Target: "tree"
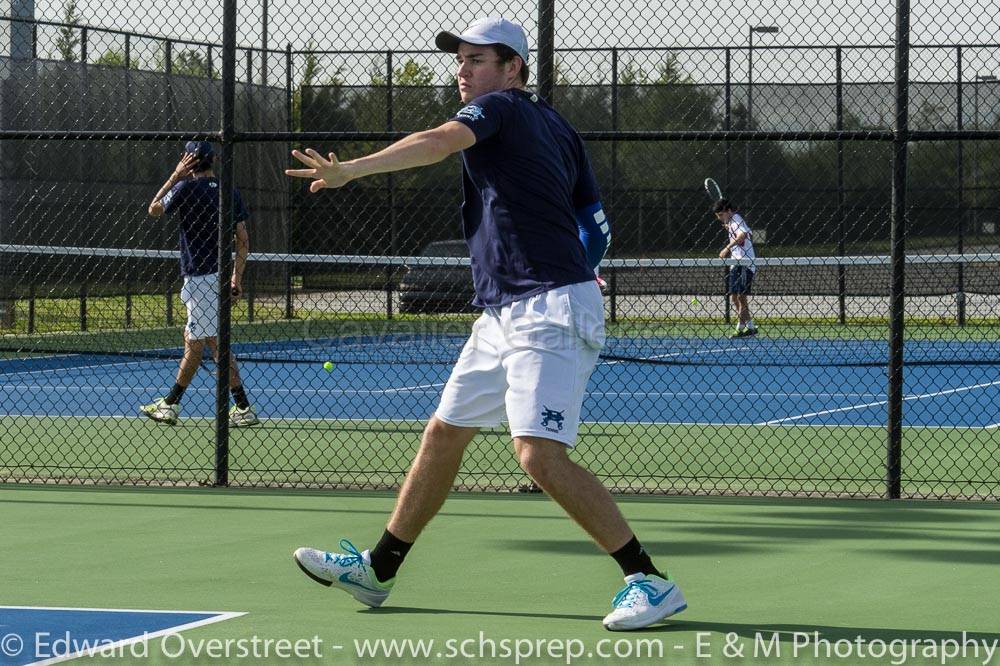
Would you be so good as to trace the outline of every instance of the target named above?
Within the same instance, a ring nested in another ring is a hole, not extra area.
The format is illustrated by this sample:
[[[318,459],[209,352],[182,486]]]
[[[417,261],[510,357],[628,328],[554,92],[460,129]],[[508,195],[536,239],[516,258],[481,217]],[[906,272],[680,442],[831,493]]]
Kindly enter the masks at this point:
[[[125,67],[126,61],[124,50],[111,49],[102,54],[95,62],[95,64],[116,67]],[[130,69],[139,69],[138,64],[133,58],[128,64]]]
[[[80,21],[76,0],[64,0],[62,22],[69,25],[65,25],[58,30],[58,36],[56,42],[56,49],[61,59],[67,62],[77,62],[80,58],[80,51],[81,39],[78,31],[70,25],[78,25]]]
[[[393,74],[393,80],[395,85],[400,86],[428,86],[433,84],[434,76],[433,70],[428,66],[422,65],[409,58],[402,66],[394,69]]]
[[[305,88],[310,88],[314,85],[319,69],[319,61],[314,52],[316,45],[314,40],[310,39],[306,46],[305,62],[299,84],[293,92],[292,101],[292,125],[295,131],[303,131],[309,123],[303,123],[303,92]]]
[[[620,85],[634,85],[644,83],[648,81],[648,76],[644,69],[635,65],[633,61],[629,61],[625,65],[619,72],[618,79]]]
[[[214,68],[209,66],[207,55],[199,51],[192,49],[185,49],[180,51],[173,56],[172,65],[172,74],[216,79],[220,77]]]
[[[353,131],[357,129],[356,123],[349,111],[345,92],[344,65],[338,66],[333,73],[320,82],[321,65],[318,56],[312,51],[317,47],[311,38],[306,47],[305,59],[299,84],[293,92],[292,99],[292,123],[296,131]]]

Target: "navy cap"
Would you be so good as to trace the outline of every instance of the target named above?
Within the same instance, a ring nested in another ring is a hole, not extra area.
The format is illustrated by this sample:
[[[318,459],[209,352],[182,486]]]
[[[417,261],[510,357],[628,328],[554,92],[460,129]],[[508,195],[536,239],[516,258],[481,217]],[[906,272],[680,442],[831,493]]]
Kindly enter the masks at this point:
[[[214,150],[211,143],[207,141],[188,141],[184,147],[184,152],[194,154],[202,162],[209,162],[214,159]]]

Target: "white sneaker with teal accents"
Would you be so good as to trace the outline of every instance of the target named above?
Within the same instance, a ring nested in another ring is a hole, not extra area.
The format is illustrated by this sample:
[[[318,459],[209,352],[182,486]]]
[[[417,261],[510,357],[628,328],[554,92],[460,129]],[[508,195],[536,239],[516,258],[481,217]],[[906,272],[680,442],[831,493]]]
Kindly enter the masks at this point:
[[[395,578],[379,583],[370,564],[369,551],[360,552],[348,539],[342,539],[339,546],[348,553],[333,553],[311,548],[298,548],[293,555],[298,566],[305,574],[315,581],[326,586],[334,586],[346,591],[363,604],[375,608],[380,607],[388,596],[394,584]]]
[[[606,629],[614,631],[625,631],[646,627],[685,610],[687,605],[683,595],[674,581],[665,579],[655,575],[647,575],[639,573],[625,577],[626,586],[616,594],[612,602],[613,611],[604,618],[603,624]]]

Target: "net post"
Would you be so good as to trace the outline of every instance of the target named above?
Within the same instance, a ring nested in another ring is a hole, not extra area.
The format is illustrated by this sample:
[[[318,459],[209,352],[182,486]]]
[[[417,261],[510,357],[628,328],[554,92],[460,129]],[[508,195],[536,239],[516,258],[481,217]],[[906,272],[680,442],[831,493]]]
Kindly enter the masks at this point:
[[[247,285],[246,295],[247,299],[247,313],[248,323],[254,323],[255,319],[255,301],[256,293],[254,275],[254,271],[251,269],[246,279]]]
[[[124,325],[126,329],[132,328],[133,318],[133,298],[132,292],[133,292],[131,280],[127,280],[125,284]]]
[[[34,283],[32,283],[29,288],[28,301],[28,314],[27,331],[29,335],[35,333],[36,323],[36,287]]]
[[[231,298],[230,279],[233,268],[233,249],[234,159],[236,46],[236,16],[237,0],[223,0],[222,105],[220,197],[220,208],[218,224],[219,259],[218,292],[219,316],[215,427],[216,431],[215,465],[214,486],[229,486],[229,379],[231,363]]]
[[[609,306],[610,304],[609,314],[609,318],[612,323],[617,323],[617,270],[613,269],[610,272],[609,279],[607,280],[608,286]]]
[[[164,285],[166,325],[169,327],[174,325],[173,300],[172,284],[167,280]]]
[[[730,296],[728,289],[728,278],[730,271],[730,267],[726,266],[723,269],[722,277],[723,283],[723,291],[722,291],[724,303],[724,321],[727,326],[732,324],[732,318]]]
[[[904,358],[905,252],[907,173],[907,144],[909,136],[908,107],[909,24],[910,6],[909,0],[897,0],[896,9],[895,62],[895,114],[892,167],[891,267],[888,378],[886,489],[888,499],[897,499],[901,497]]]
[[[79,295],[79,316],[80,332],[87,332],[88,325],[87,290],[87,283],[83,281]]]

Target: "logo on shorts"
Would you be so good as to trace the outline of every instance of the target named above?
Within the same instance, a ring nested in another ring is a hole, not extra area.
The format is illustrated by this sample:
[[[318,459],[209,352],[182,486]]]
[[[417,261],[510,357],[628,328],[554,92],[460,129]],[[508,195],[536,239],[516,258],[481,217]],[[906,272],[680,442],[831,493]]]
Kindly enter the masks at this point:
[[[541,414],[542,418],[540,425],[551,432],[560,432],[563,428],[563,423],[564,419],[563,414],[564,410],[558,411],[550,409],[543,405],[543,410]],[[556,429],[549,426],[549,422],[553,422],[556,426]]]

